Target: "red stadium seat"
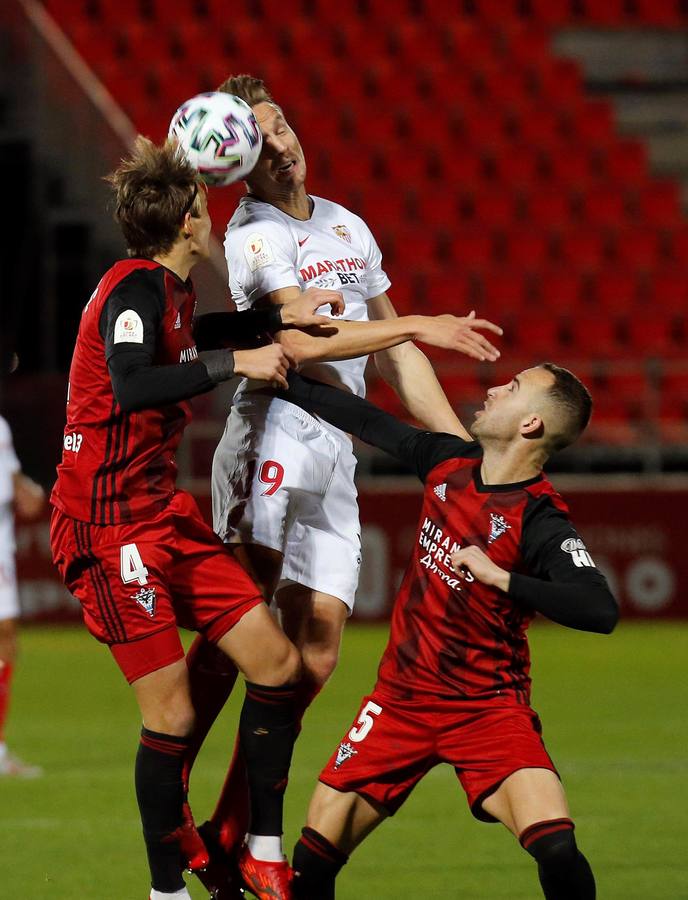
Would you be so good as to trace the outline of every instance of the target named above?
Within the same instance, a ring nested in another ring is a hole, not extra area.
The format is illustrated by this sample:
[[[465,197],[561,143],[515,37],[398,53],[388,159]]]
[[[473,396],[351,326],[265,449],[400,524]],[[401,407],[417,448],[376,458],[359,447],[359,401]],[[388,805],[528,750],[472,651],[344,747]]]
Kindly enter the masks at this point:
[[[626,270],[605,269],[595,275],[593,279],[593,292],[597,303],[596,312],[604,311],[615,314],[619,313],[630,314],[638,298],[638,281],[633,272]]]
[[[669,251],[671,257],[676,264],[685,266],[688,259],[688,225],[682,225],[671,230],[668,237]]]
[[[447,183],[461,187],[471,186],[484,179],[486,172],[485,159],[475,148],[456,148],[449,144],[436,146],[437,160],[439,166]]]
[[[680,205],[679,187],[675,181],[653,181],[640,190],[638,200],[638,209],[640,217],[646,222],[665,227],[681,224],[682,220]]]
[[[445,226],[450,229],[454,227],[459,217],[458,198],[454,191],[449,188],[441,191],[433,190],[419,190],[414,193],[413,206],[416,215],[421,222],[425,222],[435,226]]]
[[[654,276],[649,287],[650,305],[652,309],[660,310],[665,313],[673,313],[684,317],[688,306],[688,272],[685,267],[674,269],[664,268]]]
[[[563,140],[562,122],[558,113],[550,109],[534,107],[529,111],[521,116],[514,126],[519,139],[526,144],[531,144],[539,149],[547,150],[561,147]]]
[[[560,27],[571,24],[572,12],[570,0],[530,0],[527,10],[534,21],[541,25]]]
[[[501,148],[506,141],[505,124],[498,110],[494,109],[483,110],[476,110],[464,119],[463,126],[467,137],[472,145],[485,149]]]
[[[552,58],[540,66],[537,72],[536,87],[544,102],[560,110],[580,104],[584,92],[582,75],[580,66],[575,60]]]
[[[616,358],[624,355],[625,348],[621,338],[618,320],[610,316],[579,315],[572,316],[569,325],[572,342],[570,354],[601,359]]]
[[[562,313],[576,313],[586,298],[587,289],[586,284],[579,273],[568,268],[564,269],[553,269],[541,271],[539,275],[537,288],[542,309]]]
[[[429,269],[425,274],[421,274],[417,281],[420,298],[427,304],[427,311],[450,312],[459,315],[466,315],[474,305],[472,282],[464,273],[443,269]],[[425,307],[418,305],[414,312],[425,312]]]
[[[509,187],[518,188],[525,186],[531,189],[542,179],[540,157],[537,149],[527,146],[516,146],[510,145],[495,151],[492,155],[491,162],[495,177]]]
[[[550,242],[548,236],[542,231],[533,229],[529,227],[523,227],[508,231],[505,236],[504,246],[505,254],[505,261],[510,267],[520,269],[524,271],[532,271],[541,269],[548,261],[550,254]]]
[[[410,269],[415,269],[432,267],[436,263],[438,255],[438,240],[436,232],[430,228],[418,225],[407,225],[400,227],[395,227],[390,234],[393,250],[391,254],[395,260]]]
[[[513,326],[508,332],[519,352],[526,355],[534,361],[558,355],[564,340],[563,323],[556,317],[550,314],[544,315],[538,313],[522,314],[514,317]]]
[[[613,254],[616,262],[636,271],[646,271],[656,269],[662,262],[663,252],[660,232],[656,229],[639,227],[620,230],[613,238]]]
[[[571,109],[569,119],[568,128],[573,138],[582,143],[601,148],[610,146],[614,139],[613,109],[608,101],[595,100],[586,101],[579,106]]]
[[[382,162],[382,171],[381,176],[394,184],[407,187],[423,183],[430,177],[430,159],[425,155],[420,153],[411,155],[401,154],[401,144],[398,151],[391,147],[385,148],[386,152]]]
[[[685,348],[680,345],[676,331],[676,325],[674,317],[653,310],[650,316],[632,316],[627,324],[630,349],[640,356],[655,357],[662,359],[685,355]]]
[[[535,28],[530,25],[510,27],[500,22],[500,26],[505,53],[513,64],[531,69],[538,69],[547,64],[549,60],[550,39],[548,33],[544,29]]]
[[[355,207],[352,203],[353,210],[359,215],[372,227],[382,225],[389,228],[408,220],[410,207],[408,194],[403,191],[391,191],[384,189],[384,185],[377,186],[365,185],[363,190],[357,192],[358,198]]]
[[[638,184],[646,180],[648,176],[648,162],[646,145],[640,141],[634,140],[623,140],[610,146],[604,156],[603,171],[607,178],[625,184]]]
[[[599,185],[591,189],[583,199],[582,204],[582,215],[586,221],[595,226],[618,226],[627,219],[627,206],[625,189],[610,185]]]
[[[329,154],[325,151],[321,151],[318,166],[326,177],[334,179],[345,187],[364,183],[374,178],[373,161],[368,154],[346,152],[346,145],[341,144],[336,151]]]
[[[560,242],[560,252],[562,260],[574,266],[580,271],[594,271],[601,267],[605,259],[607,244],[604,234],[596,230],[587,228],[563,233]]]
[[[495,250],[495,243],[493,235],[490,231],[473,228],[455,230],[449,244],[449,253],[450,257],[462,271],[480,271],[489,267],[493,261]]]
[[[558,190],[555,184],[560,184],[567,189],[578,189],[589,188],[598,176],[596,161],[592,154],[586,152],[587,148],[579,147],[575,153],[570,152],[569,148],[562,147],[549,154],[545,164],[545,169],[548,179],[555,183],[552,187],[554,191]]]
[[[594,25],[615,26],[620,26],[632,20],[629,15],[626,0],[582,0],[581,7],[581,16],[586,22]]]
[[[526,199],[526,218],[533,224],[540,227],[553,228],[562,228],[570,224],[574,218],[572,199],[564,188],[555,190],[545,187],[539,190],[536,186],[533,193]]]
[[[471,204],[474,220],[484,226],[508,227],[513,225],[518,216],[517,199],[513,193],[504,188],[490,188],[486,187],[475,192],[471,198]]]
[[[532,292],[531,283],[524,271],[501,269],[484,272],[479,285],[481,298],[480,307],[484,312],[494,315],[517,310],[522,310],[527,304]]]
[[[643,24],[666,27],[686,26],[686,13],[677,0],[636,0],[637,17]]]

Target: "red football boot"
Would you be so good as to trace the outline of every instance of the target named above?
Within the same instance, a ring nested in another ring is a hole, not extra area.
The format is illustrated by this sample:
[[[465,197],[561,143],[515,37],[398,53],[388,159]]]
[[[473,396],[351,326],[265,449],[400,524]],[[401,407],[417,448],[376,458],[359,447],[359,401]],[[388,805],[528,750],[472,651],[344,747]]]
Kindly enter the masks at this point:
[[[212,822],[206,822],[199,826],[198,830],[209,853],[210,861],[206,868],[193,872],[208,891],[212,900],[245,900],[245,895],[242,889],[243,882],[238,869],[236,852],[228,853],[220,843],[218,831]]]
[[[259,900],[292,900],[292,870],[285,857],[281,862],[273,862],[257,860],[252,856],[247,846],[243,845],[239,855],[238,866],[246,887]]]
[[[178,842],[181,853],[189,870],[193,872],[206,868],[209,863],[209,855],[203,840],[197,830],[188,803],[183,804],[183,820],[181,825],[163,839],[163,843]]]

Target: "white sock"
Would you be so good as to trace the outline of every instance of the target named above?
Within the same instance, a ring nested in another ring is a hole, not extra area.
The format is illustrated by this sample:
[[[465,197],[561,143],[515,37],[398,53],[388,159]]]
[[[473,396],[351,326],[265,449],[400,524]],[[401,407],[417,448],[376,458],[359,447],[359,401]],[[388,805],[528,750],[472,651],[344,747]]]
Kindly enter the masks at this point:
[[[7,754],[7,747],[5,742],[4,741],[0,741],[0,760],[4,759]]]
[[[151,889],[150,900],[193,900],[186,887],[184,887],[178,891],[171,893],[158,891],[154,889]]]
[[[246,837],[246,843],[251,854],[255,859],[265,861],[281,862],[284,858],[281,836],[274,836],[254,835],[249,833]]]

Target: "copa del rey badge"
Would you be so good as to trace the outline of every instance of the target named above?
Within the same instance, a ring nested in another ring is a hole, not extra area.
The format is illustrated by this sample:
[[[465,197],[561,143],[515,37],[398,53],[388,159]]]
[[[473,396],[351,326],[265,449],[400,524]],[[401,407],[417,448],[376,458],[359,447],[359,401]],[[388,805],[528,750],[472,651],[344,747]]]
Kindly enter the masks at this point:
[[[257,233],[253,233],[247,237],[244,246],[244,255],[251,271],[253,272],[260,268],[267,266],[274,262],[274,255],[270,244],[264,235]]]
[[[155,587],[145,587],[130,597],[139,604],[151,618],[154,617],[156,608],[156,591]]]
[[[332,226],[333,230],[337,236],[351,244],[352,240],[351,233],[349,229],[344,225],[335,225],[337,226]]]

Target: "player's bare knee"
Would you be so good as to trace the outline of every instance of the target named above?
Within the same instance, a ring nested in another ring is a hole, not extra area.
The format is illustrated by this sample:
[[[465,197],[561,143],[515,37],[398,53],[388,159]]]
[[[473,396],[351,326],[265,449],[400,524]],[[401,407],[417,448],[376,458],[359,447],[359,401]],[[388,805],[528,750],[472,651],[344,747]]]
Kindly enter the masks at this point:
[[[190,704],[182,702],[174,702],[160,706],[153,714],[147,714],[143,723],[147,729],[164,734],[182,737],[188,736],[192,732],[195,722],[195,716],[193,708]]]
[[[334,671],[337,665],[339,657],[339,651],[338,646],[313,651],[306,648],[303,652],[303,667],[309,678],[313,682],[319,687],[324,686]]]
[[[262,677],[251,679],[268,686],[277,686],[296,683],[301,677],[302,664],[300,654],[296,647],[286,639],[280,645],[278,650],[272,657],[269,663],[269,667],[265,666]]]

